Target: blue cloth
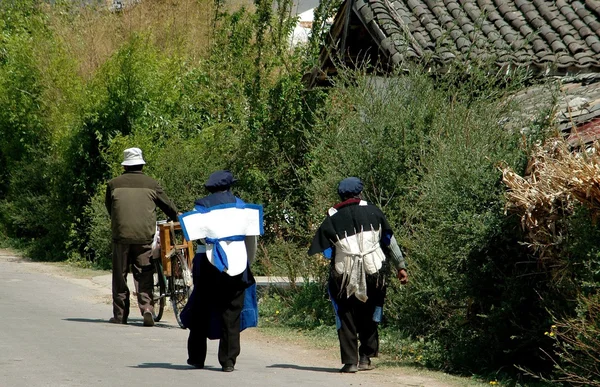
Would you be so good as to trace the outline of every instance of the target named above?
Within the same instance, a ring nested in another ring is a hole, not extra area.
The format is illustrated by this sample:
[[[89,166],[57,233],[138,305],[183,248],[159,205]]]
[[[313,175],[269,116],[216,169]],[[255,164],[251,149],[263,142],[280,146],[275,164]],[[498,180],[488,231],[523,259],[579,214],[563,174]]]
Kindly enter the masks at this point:
[[[213,252],[213,263],[217,269],[222,272],[228,268],[228,263],[227,256],[225,252],[220,243],[220,242],[233,241],[244,241],[246,236],[233,236],[222,238],[215,239],[211,238],[205,238],[205,243],[214,245]]]
[[[257,299],[256,284],[254,284],[245,290],[244,306],[241,313],[240,320],[240,331],[250,327],[256,327],[258,323],[258,310]]]
[[[256,292],[256,285],[253,285],[245,290],[244,299],[244,305],[240,314],[240,332],[248,328],[256,327],[258,323],[258,312]],[[212,314],[207,338],[211,340],[221,339],[221,324],[218,314]]]
[[[193,324],[193,310],[192,306],[194,305],[196,297],[196,292],[194,288],[186,304],[182,310],[180,314],[180,318],[182,325],[184,329],[191,327]]]

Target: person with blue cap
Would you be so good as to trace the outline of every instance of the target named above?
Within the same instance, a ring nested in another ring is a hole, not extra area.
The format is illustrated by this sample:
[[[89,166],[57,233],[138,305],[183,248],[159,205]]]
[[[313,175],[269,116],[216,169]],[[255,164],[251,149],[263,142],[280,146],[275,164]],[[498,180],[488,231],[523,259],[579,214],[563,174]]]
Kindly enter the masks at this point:
[[[181,315],[183,324],[190,330],[187,344],[188,354],[188,364],[196,368],[204,368],[207,350],[207,339],[219,339],[218,360],[224,372],[233,372],[240,350],[240,331],[248,327],[256,326],[258,318],[255,281],[250,269],[250,265],[256,255],[257,236],[263,234],[263,215],[262,206],[246,203],[232,193],[230,188],[236,181],[231,172],[226,170],[220,170],[211,174],[204,186],[210,194],[195,201],[194,210],[178,217],[187,240],[198,240],[198,246],[192,268],[194,287],[193,292]]]
[[[308,255],[321,253],[331,261],[328,290],[336,316],[336,322],[343,366],[339,372],[350,373],[375,369],[370,359],[377,356],[379,348],[378,324],[381,320],[387,280],[386,276],[391,263],[397,270],[397,276],[401,284],[406,284],[408,280],[405,261],[385,215],[378,207],[362,199],[363,183],[358,177],[349,177],[339,182],[338,191],[341,201],[329,209],[326,217],[315,234]]]

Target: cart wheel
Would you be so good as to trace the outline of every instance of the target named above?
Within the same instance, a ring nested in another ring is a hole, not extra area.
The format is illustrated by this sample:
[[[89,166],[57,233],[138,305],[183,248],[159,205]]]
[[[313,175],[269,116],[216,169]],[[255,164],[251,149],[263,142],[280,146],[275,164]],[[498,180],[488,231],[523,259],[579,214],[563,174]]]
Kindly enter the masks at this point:
[[[188,299],[191,294],[193,285],[191,270],[189,269],[185,255],[178,251],[171,259],[171,277],[169,281],[170,296],[175,316],[180,327],[184,328],[180,316],[181,312],[187,303]]]
[[[154,262],[153,287],[154,315],[154,321],[158,322],[161,320],[164,310],[166,302],[166,280],[163,271],[163,267],[160,259],[156,259]]]

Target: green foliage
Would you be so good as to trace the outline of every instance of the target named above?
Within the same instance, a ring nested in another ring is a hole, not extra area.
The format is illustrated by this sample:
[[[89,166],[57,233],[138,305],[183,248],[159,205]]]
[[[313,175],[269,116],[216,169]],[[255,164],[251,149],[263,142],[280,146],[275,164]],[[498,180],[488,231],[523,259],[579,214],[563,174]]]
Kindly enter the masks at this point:
[[[0,192],[0,219],[7,236],[32,243],[30,253],[34,258],[51,260],[64,259],[64,244],[68,237],[64,231],[64,208],[58,199],[58,193],[61,188],[58,182],[58,172],[62,167],[60,151],[60,140],[65,130],[65,121],[60,116],[68,117],[72,110],[68,109],[61,113],[64,100],[72,97],[77,87],[74,83],[60,84],[70,69],[62,51],[45,24],[46,20],[39,2],[23,0],[3,3],[0,7],[0,99]]]
[[[282,276],[286,276],[293,285],[299,280],[310,280],[324,283],[327,277],[329,264],[319,256],[305,257],[306,253],[306,247],[286,240],[277,240],[274,242],[260,242],[259,249],[253,268],[255,275]],[[270,233],[275,230],[269,230]]]
[[[583,208],[565,222],[567,229],[563,277],[536,266],[535,257],[520,243],[523,239],[517,220],[504,214],[504,190],[497,164],[503,161],[518,171],[525,167],[527,144],[544,137],[549,107],[533,122],[506,124],[506,117],[519,117],[518,108],[503,98],[531,81],[527,73],[497,74],[483,64],[432,76],[426,69],[408,65],[408,71],[381,78],[343,69],[330,90],[306,90],[301,80],[306,64],[313,64],[324,35],[319,30],[338,5],[336,1],[321,2],[316,14],[315,30],[307,51],[290,51],[287,41],[295,20],[287,15],[292,3],[284,0],[274,9],[269,1],[257,1],[255,13],[243,8],[225,13],[222,2],[216,2],[210,45],[202,58],[182,50],[163,50],[164,46],[183,47],[179,34],[156,36],[159,32],[129,31],[118,42],[106,42],[112,50],[82,71],[86,58],[72,57],[85,42],[72,42],[60,29],[60,23],[73,23],[81,16],[71,3],[62,6],[70,11],[49,23],[47,15],[52,6],[29,0],[0,3],[0,236],[30,243],[35,258],[61,260],[110,268],[110,222],[103,202],[107,180],[120,174],[123,149],[133,146],[141,147],[147,162],[144,172],[158,179],[182,212],[191,209],[195,198],[205,195],[203,183],[214,169],[231,169],[239,180],[233,191],[246,201],[264,204],[266,234],[261,240],[254,273],[314,280],[279,293],[272,289],[261,296],[260,311],[272,324],[285,324],[294,328],[333,331],[333,312],[325,291],[328,263],[320,257],[306,258],[306,249],[327,208],[338,201],[335,187],[342,178],[353,175],[365,181],[365,198],[384,209],[409,263],[410,285],[402,289],[393,279],[384,315],[382,350],[393,352],[416,364],[466,373],[512,371],[515,363],[543,373],[552,367],[542,351],[551,352],[553,343],[543,333],[552,322],[551,314],[574,317],[578,294],[591,298],[598,290],[600,234]],[[96,10],[107,24],[127,17]],[[531,130],[524,136],[517,130],[526,126]]]
[[[80,261],[85,261],[93,264],[97,268],[107,270],[112,268],[112,233],[111,229],[110,218],[104,204],[106,186],[101,188],[91,200],[91,203],[85,208],[84,215],[89,221],[89,240],[83,251],[86,257],[94,257],[86,259],[77,254],[73,254],[73,259]]]
[[[323,283],[309,282],[292,289],[278,289],[274,287],[270,288],[259,297],[259,313],[266,326],[273,325],[283,325],[294,328],[313,330],[323,326],[327,326],[334,330],[334,326],[335,322],[333,308],[327,296],[326,289]]]
[[[506,86],[503,82],[455,82],[448,78],[443,85],[413,68],[411,74],[375,79],[355,73],[341,79],[332,91],[319,123],[321,127],[311,134],[309,147],[310,195],[316,209],[324,209],[336,201],[335,186],[341,178],[355,174],[365,181],[365,197],[383,209],[397,233],[400,243],[408,257],[410,282],[407,289],[391,286],[385,313],[387,323],[422,343],[420,364],[460,372],[484,372],[522,362],[540,368],[539,349],[545,345],[538,331],[550,320],[545,308],[561,303],[540,303],[540,294],[565,299],[547,287],[549,276],[522,262],[530,261],[527,250],[518,243],[521,237],[517,221],[504,215],[504,189],[496,164],[503,160],[518,170],[523,169],[526,153],[521,147],[521,135],[502,126],[503,119],[516,108],[499,100]],[[471,87],[486,95],[485,99],[473,99]],[[313,212],[314,226],[324,216]],[[471,76],[485,78],[484,70]]]
[[[580,296],[578,300],[577,316],[560,319],[545,332],[546,336],[554,342],[556,357],[556,381],[571,385],[600,386],[600,364],[598,360],[600,355],[600,295],[598,293],[588,296]]]
[[[35,30],[39,15],[33,2],[21,1],[7,3],[0,7],[1,18],[0,27],[0,104],[2,108],[0,112],[0,199],[6,195],[8,188],[8,181],[11,170],[16,168],[15,164],[24,159],[29,160],[28,154],[37,149],[42,151],[47,144],[48,131],[44,123],[44,114],[42,98],[43,88],[40,82],[40,71],[37,66],[35,54]]]
[[[573,215],[567,219],[569,237],[566,242],[565,253],[562,257],[562,267],[556,271],[558,277],[555,281],[559,287],[570,294],[574,298],[580,294],[585,297],[598,293],[600,289],[600,229],[595,219],[587,208],[579,205]]]

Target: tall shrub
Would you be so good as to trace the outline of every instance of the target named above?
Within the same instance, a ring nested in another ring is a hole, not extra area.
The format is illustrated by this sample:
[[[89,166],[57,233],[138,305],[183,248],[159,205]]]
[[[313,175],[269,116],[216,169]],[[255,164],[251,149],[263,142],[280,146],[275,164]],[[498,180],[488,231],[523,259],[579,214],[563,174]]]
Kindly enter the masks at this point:
[[[72,64],[62,51],[60,42],[55,41],[52,33],[47,27],[43,3],[23,0],[1,3],[0,8],[0,132],[0,220],[8,236],[30,242],[35,241],[30,252],[34,258],[55,259],[61,256],[67,236],[64,232],[64,208],[57,198],[58,183],[57,172],[61,167],[61,142],[68,133],[77,101],[79,85],[67,76]]]
[[[510,79],[484,80],[491,75],[484,70],[471,70],[469,83],[449,73],[442,80],[434,79],[418,68],[411,68],[411,73],[388,78],[380,78],[353,73],[339,79],[321,116],[320,128],[312,134],[309,158],[310,188],[315,225],[325,209],[336,201],[335,188],[341,178],[352,175],[360,176],[365,183],[365,198],[381,206],[388,217],[408,258],[411,283],[406,290],[391,286],[387,314],[387,324],[398,328],[404,335],[424,341],[423,363],[443,369],[465,372],[493,370],[520,362],[542,367],[540,346],[548,346],[540,332],[550,320],[541,294],[550,296],[548,277],[529,264],[528,251],[519,243],[521,236],[518,220],[504,215],[504,189],[497,163],[503,160],[519,170],[524,168],[526,156],[520,131],[503,125],[507,116],[513,116],[518,107],[501,103],[503,95],[519,86],[526,76]]]

